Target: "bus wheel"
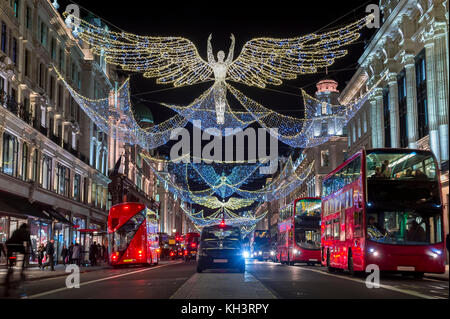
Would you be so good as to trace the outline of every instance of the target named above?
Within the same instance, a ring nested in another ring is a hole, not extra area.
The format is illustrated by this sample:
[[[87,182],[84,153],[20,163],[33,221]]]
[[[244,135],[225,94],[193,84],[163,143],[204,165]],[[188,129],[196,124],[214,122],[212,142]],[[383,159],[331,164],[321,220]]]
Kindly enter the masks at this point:
[[[415,272],[413,275],[414,278],[418,279],[422,279],[424,277],[424,273],[422,272]]]
[[[350,274],[350,275],[355,276],[354,266],[353,263],[353,259],[351,250],[349,250],[348,257],[348,270]]]
[[[326,263],[328,270],[328,272],[334,272],[334,268],[330,266],[330,254],[329,250],[327,250],[327,254]]]

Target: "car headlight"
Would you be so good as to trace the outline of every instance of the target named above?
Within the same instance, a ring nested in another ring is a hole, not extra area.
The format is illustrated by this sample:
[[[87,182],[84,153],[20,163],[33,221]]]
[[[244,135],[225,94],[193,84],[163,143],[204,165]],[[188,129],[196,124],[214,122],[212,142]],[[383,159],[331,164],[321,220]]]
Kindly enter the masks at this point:
[[[243,257],[245,258],[249,258],[250,255],[248,251],[244,251],[243,253]]]
[[[272,250],[270,253],[271,256],[274,256],[275,254],[274,250],[273,252]]]
[[[262,255],[262,252],[260,251],[257,253],[260,255]]]

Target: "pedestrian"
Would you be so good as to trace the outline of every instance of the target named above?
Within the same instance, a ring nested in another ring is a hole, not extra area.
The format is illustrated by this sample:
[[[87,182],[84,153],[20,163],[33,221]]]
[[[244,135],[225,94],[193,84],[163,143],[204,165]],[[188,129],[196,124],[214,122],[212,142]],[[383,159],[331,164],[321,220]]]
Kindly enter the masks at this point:
[[[44,256],[45,250],[45,246],[41,243],[38,248],[38,259],[39,269],[42,269],[42,263]]]
[[[6,242],[7,255],[8,269],[7,274],[5,278],[5,297],[9,297],[10,281],[11,277],[13,277],[14,268],[13,257],[12,259],[14,253],[23,255],[23,259],[21,272],[20,276],[22,280],[25,280],[25,274],[24,272],[29,250],[33,253],[31,245],[31,238],[29,229],[27,224],[23,223],[19,228],[15,230],[10,238]]]
[[[97,265],[100,260],[101,262],[102,256],[102,248],[100,244],[101,243],[97,243],[97,250],[96,259],[96,263]]]
[[[73,243],[70,243],[68,250],[68,254],[69,264],[72,264],[73,262],[72,258],[73,250]]]
[[[5,261],[6,259],[6,251],[5,247],[3,243],[0,243],[0,261],[1,263],[2,255],[5,256]],[[7,262],[6,263],[7,265]]]
[[[65,244],[64,244],[62,249],[61,251],[61,255],[64,266],[66,265],[67,259],[66,261],[69,252]]]
[[[44,269],[50,265],[51,271],[55,271],[54,266],[54,255],[55,251],[54,246],[54,239],[51,239],[47,244],[46,250],[47,258],[47,263],[43,266],[43,270]]]
[[[90,247],[89,250],[89,258],[91,266],[96,266],[96,262],[97,248],[96,242],[93,242]]]
[[[80,266],[81,248],[77,241],[73,247],[72,260],[72,261],[79,266]]]

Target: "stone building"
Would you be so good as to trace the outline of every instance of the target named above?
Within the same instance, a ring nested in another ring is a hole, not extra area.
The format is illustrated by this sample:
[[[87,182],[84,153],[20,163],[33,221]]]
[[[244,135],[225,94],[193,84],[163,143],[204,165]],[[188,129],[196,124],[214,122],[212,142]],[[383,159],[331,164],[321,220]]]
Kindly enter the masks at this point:
[[[366,47],[365,51],[359,60],[360,67],[342,93],[340,99],[341,103],[346,104],[359,98],[379,82],[370,99],[348,124],[349,140],[349,152],[353,153],[362,148],[398,148],[427,149],[432,151],[439,162],[444,208],[444,225],[445,235],[449,230],[449,216],[448,212],[449,194],[448,151],[449,87],[448,14],[448,0],[423,0],[413,1],[383,0],[379,2],[382,13],[382,24]]]
[[[92,240],[101,241],[100,235],[106,228],[108,202],[107,188],[110,181],[108,177],[108,149],[107,138],[82,111],[72,98],[53,68],[58,69],[67,82],[83,95],[92,98],[107,96],[116,75],[99,57],[93,56],[89,50],[75,38],[65,24],[60,14],[50,1],[15,0],[11,1],[0,1],[0,197],[0,242],[4,242],[21,223],[26,222],[31,226],[33,249],[51,238],[55,238],[58,256],[63,244],[77,241],[87,248]]]

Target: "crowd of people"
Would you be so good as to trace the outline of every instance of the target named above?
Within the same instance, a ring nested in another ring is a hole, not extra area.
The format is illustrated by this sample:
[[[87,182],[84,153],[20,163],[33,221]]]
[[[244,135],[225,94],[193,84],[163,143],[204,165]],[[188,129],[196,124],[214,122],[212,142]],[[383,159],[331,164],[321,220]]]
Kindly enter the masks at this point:
[[[60,259],[56,260],[57,256],[54,239],[49,240],[45,245],[42,243],[37,247],[36,251],[33,251],[29,234],[28,225],[23,224],[5,244],[0,243],[0,261],[4,259],[4,263],[7,263],[8,255],[18,252],[19,253],[27,253],[27,261],[30,255],[31,256],[38,261],[38,265],[40,270],[49,269],[54,272],[54,266],[58,261],[64,265],[69,264],[75,264],[79,266],[84,265],[84,247],[79,244],[78,242],[72,243],[68,246],[64,244],[60,253]],[[108,263],[108,251],[106,245],[94,242],[90,245],[88,253],[90,267],[91,266],[96,266],[103,262]],[[24,247],[23,242],[27,242],[27,247]]]
[[[396,178],[402,178],[420,179],[424,180],[428,179],[428,176],[423,172],[419,169],[414,170],[411,168],[409,168],[402,172],[393,175],[392,177],[392,170],[389,166],[390,164],[389,160],[386,160],[382,162],[381,166],[377,166],[375,167],[375,171],[373,175],[371,175],[371,179],[389,179],[393,177]]]

